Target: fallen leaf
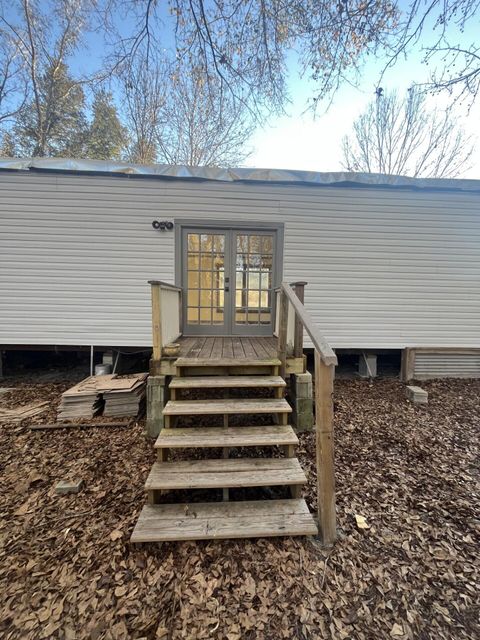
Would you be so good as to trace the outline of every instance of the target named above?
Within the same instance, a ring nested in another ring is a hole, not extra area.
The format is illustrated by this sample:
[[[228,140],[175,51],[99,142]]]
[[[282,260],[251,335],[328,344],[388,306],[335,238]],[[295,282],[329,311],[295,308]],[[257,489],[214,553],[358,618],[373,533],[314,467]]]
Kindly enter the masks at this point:
[[[121,538],[122,538],[123,535],[121,531],[119,530],[113,530],[110,535],[110,539],[113,541],[115,541]]]
[[[404,635],[404,631],[402,625],[399,624],[395,622],[390,632],[390,635],[393,636],[402,636]]]
[[[360,529],[369,529],[370,525],[367,524],[365,517],[357,514],[355,514],[355,518],[357,526]]]

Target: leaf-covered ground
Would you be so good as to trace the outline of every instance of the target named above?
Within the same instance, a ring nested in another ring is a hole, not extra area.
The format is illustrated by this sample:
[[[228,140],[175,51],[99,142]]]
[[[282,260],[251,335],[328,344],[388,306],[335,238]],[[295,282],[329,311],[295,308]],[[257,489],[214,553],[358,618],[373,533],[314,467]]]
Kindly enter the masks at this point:
[[[30,431],[25,426],[0,426],[0,637],[7,639],[60,638],[69,639],[224,639],[228,640],[279,639],[471,639],[478,636],[478,495],[478,436],[480,428],[480,381],[434,381],[421,384],[429,393],[429,406],[414,406],[405,400],[403,384],[395,380],[339,380],[335,384],[337,505],[340,540],[331,551],[323,551],[316,540],[290,539],[177,543],[133,548],[127,541],[144,500],[142,486],[154,457],[140,424],[129,428],[52,431]],[[6,380],[2,385],[17,387],[0,401],[10,404],[48,398],[53,403],[48,418],[53,420],[60,393],[70,385]],[[314,435],[302,435],[299,456],[308,473],[307,502],[315,509]],[[53,487],[60,478],[83,477],[86,488],[77,496],[56,496]],[[369,529],[358,529],[355,514],[365,517]]]

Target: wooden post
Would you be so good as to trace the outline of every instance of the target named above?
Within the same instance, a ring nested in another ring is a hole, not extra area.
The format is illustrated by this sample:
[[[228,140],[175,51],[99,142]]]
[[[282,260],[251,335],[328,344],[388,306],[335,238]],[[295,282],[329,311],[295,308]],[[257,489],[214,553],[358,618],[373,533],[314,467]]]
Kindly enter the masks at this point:
[[[301,358],[303,355],[303,325],[301,321],[295,313],[295,321],[294,344],[294,358]],[[296,295],[302,304],[304,303],[304,288],[307,283],[308,282],[302,281],[294,283],[294,290]]]
[[[332,546],[336,538],[335,478],[334,473],[333,424],[333,397],[334,365],[326,365],[322,360],[319,352],[315,349],[315,402],[316,424],[316,453],[318,520],[321,541],[326,546]]]
[[[283,289],[280,292],[280,309],[279,320],[278,343],[278,357],[281,362],[280,369],[280,374],[285,380],[286,374],[286,353],[287,341],[288,319],[288,300]]]
[[[161,315],[161,287],[159,283],[155,282],[150,282],[151,288],[152,318],[152,332],[153,354],[153,360],[158,362],[161,358],[162,348],[162,338]]]
[[[406,348],[402,351],[401,368],[400,378],[403,382],[407,382],[414,378],[415,366],[416,352],[414,348]]]

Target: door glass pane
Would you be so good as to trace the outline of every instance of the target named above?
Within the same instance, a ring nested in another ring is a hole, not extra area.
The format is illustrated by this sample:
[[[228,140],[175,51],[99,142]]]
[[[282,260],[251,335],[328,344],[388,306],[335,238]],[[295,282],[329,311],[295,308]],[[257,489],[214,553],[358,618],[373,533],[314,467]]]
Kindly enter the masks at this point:
[[[188,271],[188,288],[198,288],[199,286],[199,273],[196,271]]]
[[[250,271],[249,275],[248,282],[249,289],[259,289],[260,287],[260,272]]]
[[[266,290],[270,289],[272,285],[271,284],[271,272],[262,272],[261,279],[261,289]]]
[[[248,235],[237,235],[237,253],[248,253]]]
[[[198,324],[199,320],[199,313],[198,308],[191,308],[189,307],[187,311],[187,320],[188,324]]]
[[[197,307],[199,304],[199,293],[198,289],[190,289],[188,290],[187,301],[187,305],[193,307]]]
[[[249,253],[252,254],[260,254],[261,252],[261,237],[256,235],[251,235],[249,238]]]
[[[200,308],[199,312],[200,316],[200,324],[207,325],[211,325],[212,323],[212,311],[211,307],[207,307],[209,308]]]
[[[211,271],[200,272],[200,288],[205,289],[210,289],[212,286],[213,281],[212,279],[212,275],[213,275]]]
[[[197,252],[199,251],[199,235],[197,234],[188,234],[188,242],[187,240],[188,251],[192,251]]]
[[[273,255],[273,237],[271,236],[262,236],[262,249],[260,253]]]
[[[212,324],[223,324],[225,321],[225,317],[224,319],[223,309],[219,310],[221,311],[214,311],[213,317]]]
[[[188,256],[188,270],[194,270],[199,268],[199,254],[189,253]]]
[[[224,318],[225,250],[226,245],[225,234],[197,233],[189,233],[186,240],[187,250],[187,324],[216,325],[224,325]]]
[[[223,253],[225,250],[225,236],[223,235],[214,235],[213,238],[213,248],[214,252],[218,252]]]
[[[203,270],[211,271],[213,267],[213,259],[211,254],[202,254],[204,253],[200,254],[200,269]]]
[[[213,249],[213,235],[209,234],[202,234],[200,237],[200,250],[203,252],[211,252]]]
[[[212,291],[209,289],[201,289],[200,292],[200,307],[207,307],[211,308],[213,306],[212,303],[213,296],[212,295]]]

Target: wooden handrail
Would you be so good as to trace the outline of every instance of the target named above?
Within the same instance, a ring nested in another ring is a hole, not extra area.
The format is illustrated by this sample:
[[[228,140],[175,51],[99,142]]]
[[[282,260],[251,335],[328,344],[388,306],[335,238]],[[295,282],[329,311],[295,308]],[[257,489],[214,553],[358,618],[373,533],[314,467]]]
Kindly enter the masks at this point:
[[[297,294],[289,283],[282,283],[280,290],[278,336],[278,351],[283,376],[286,369],[286,348],[288,329],[289,303],[295,311],[295,336],[298,341],[299,325],[306,330],[314,346],[315,368],[315,400],[316,446],[317,502],[318,523],[321,541],[326,546],[331,546],[335,542],[336,534],[335,482],[334,467],[333,432],[333,395],[334,373],[337,363],[337,357],[325,338],[320,333],[316,327],[312,317]]]
[[[285,294],[288,300],[292,305],[295,311],[297,317],[301,322],[323,362],[327,365],[338,365],[337,357],[325,338],[320,333],[317,328],[311,315],[297,296],[289,283],[282,283],[281,288],[281,292]]]
[[[182,288],[160,280],[152,280],[148,281],[148,284],[153,285],[158,285],[161,287],[159,288],[175,290],[181,292]]]

